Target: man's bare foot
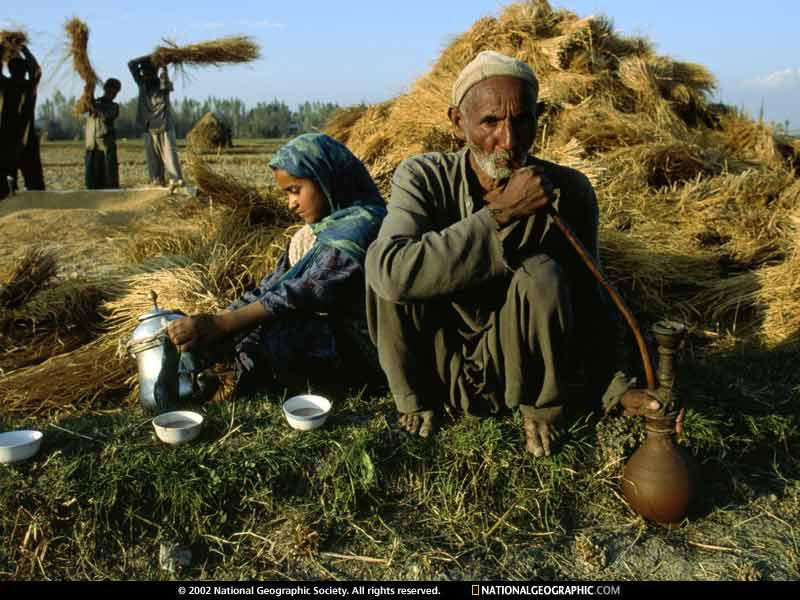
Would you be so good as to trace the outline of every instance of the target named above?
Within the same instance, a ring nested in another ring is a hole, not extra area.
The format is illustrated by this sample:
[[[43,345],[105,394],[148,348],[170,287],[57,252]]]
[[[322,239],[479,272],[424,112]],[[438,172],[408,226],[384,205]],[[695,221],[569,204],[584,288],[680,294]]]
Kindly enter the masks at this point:
[[[423,438],[429,437],[436,430],[434,411],[429,410],[412,413],[400,413],[398,417],[398,423],[402,429],[414,435],[418,435]]]
[[[534,421],[532,417],[527,416],[523,416],[523,427],[525,432],[526,442],[526,450],[531,453],[536,457],[546,456],[550,456],[551,452],[551,444],[553,436],[552,426],[545,422]]]

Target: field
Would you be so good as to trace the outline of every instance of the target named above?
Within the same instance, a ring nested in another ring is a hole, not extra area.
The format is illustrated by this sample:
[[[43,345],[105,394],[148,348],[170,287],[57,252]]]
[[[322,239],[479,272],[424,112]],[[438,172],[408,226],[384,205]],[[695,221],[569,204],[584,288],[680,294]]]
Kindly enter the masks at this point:
[[[83,143],[75,141],[50,141],[42,146],[42,163],[47,175],[47,189],[58,190],[83,189],[84,185],[83,152]],[[254,182],[267,173],[266,162],[271,152],[280,145],[280,140],[237,140],[235,148],[227,149],[224,155],[206,155],[206,161],[215,165],[221,163],[231,166],[235,171],[236,176]],[[118,159],[120,166],[120,185],[126,188],[143,186],[149,183],[142,139],[124,139],[118,141]],[[186,149],[185,140],[179,140],[179,152],[183,155]]]
[[[681,365],[681,391],[689,408],[683,444],[696,455],[703,492],[688,523],[673,531],[649,524],[632,512],[618,491],[621,465],[643,432],[637,422],[585,413],[571,421],[562,449],[551,459],[534,459],[522,452],[523,438],[518,417],[485,421],[465,419],[449,424],[431,441],[414,440],[397,432],[391,399],[354,392],[336,398],[336,410],[328,426],[317,432],[299,434],[289,429],[282,417],[279,397],[259,397],[206,406],[208,426],[200,443],[174,448],[163,446],[155,438],[147,416],[119,389],[77,411],[74,407],[35,414],[4,411],[1,430],[33,426],[46,432],[43,448],[37,459],[0,470],[0,577],[17,579],[306,578],[451,579],[793,579],[800,576],[800,465],[796,456],[800,381],[792,348],[770,351],[721,339],[713,343],[691,338]],[[48,143],[42,148],[47,181],[53,188],[78,189],[83,175],[80,143]],[[207,160],[251,184],[264,174],[267,157],[279,141],[253,141]],[[137,211],[158,206],[162,217],[192,219],[205,210],[195,199],[148,191]],[[122,184],[133,187],[145,183],[139,142],[121,143]],[[191,565],[174,574],[158,567],[161,544],[190,547]],[[114,213],[111,203],[99,212]],[[26,211],[50,214],[70,211]]]

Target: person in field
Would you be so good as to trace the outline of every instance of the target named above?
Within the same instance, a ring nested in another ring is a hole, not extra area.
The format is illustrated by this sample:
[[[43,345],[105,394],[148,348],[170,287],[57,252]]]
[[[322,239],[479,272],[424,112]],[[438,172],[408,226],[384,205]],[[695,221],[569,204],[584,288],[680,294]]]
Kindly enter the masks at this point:
[[[158,70],[148,55],[133,59],[128,63],[129,69],[139,89],[137,116],[137,125],[144,130],[144,143],[150,183],[161,186],[166,185],[168,177],[171,188],[183,185],[181,165],[178,155],[175,128],[169,94],[174,90],[165,66]]]
[[[221,313],[213,315],[198,315],[174,321],[168,328],[168,336],[179,349],[200,355],[200,364],[233,356],[237,395],[246,395],[284,385],[304,385],[308,382],[368,384],[381,377],[376,355],[367,332],[364,303],[365,287],[363,265],[367,247],[374,238],[386,212],[385,203],[365,167],[343,144],[323,134],[303,134],[278,150],[269,163],[277,183],[286,192],[289,208],[306,223],[292,238],[273,272]]]
[[[44,189],[44,184],[40,158],[38,138],[34,129],[35,104],[38,85],[41,79],[41,69],[33,55],[27,47],[21,47],[22,56],[11,57],[7,65],[9,76],[4,75],[0,66],[0,199],[4,198],[16,187],[17,171],[22,170],[27,189]]]
[[[425,438],[435,430],[442,413],[484,415],[520,410],[527,450],[535,456],[550,455],[555,431],[568,397],[566,381],[578,371],[601,392],[612,377],[615,355],[603,349],[603,342],[616,337],[617,322],[610,303],[560,231],[551,222],[546,209],[551,206],[570,226],[594,258],[598,259],[598,205],[591,183],[581,172],[530,155],[537,128],[538,80],[528,64],[492,51],[482,52],[461,71],[453,86],[449,117],[456,134],[464,143],[462,151],[425,153],[407,159],[394,172],[387,217],[366,255],[368,325],[399,414],[400,427]]]
[[[121,88],[121,82],[114,78],[109,78],[103,86],[104,92],[102,96],[93,99],[92,106],[87,117],[85,128],[85,184],[87,189],[110,189],[119,188],[119,176],[114,122],[119,115],[119,106],[114,100]]]

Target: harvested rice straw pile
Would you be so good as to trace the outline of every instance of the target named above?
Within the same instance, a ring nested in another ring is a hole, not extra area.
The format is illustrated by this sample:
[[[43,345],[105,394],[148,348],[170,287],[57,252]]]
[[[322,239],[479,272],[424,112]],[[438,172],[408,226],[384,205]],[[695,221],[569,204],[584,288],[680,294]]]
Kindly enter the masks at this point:
[[[22,31],[16,31],[0,30],[0,46],[2,46],[2,56],[0,56],[0,61],[6,63],[12,58],[17,56],[22,47],[28,44],[27,34]]]
[[[72,18],[65,24],[65,29],[69,42],[68,50],[74,68],[84,83],[83,93],[76,103],[74,111],[77,116],[87,113],[91,109],[95,88],[100,84],[100,79],[93,68],[89,59],[87,50],[88,44],[89,30],[86,24],[77,18]]]
[[[232,138],[229,129],[211,112],[207,112],[192,128],[186,135],[186,141],[193,151],[214,151],[219,149],[232,147]]]
[[[708,94],[715,86],[714,76],[703,66],[657,55],[647,40],[619,35],[605,17],[581,18],[566,9],[553,9],[546,0],[509,4],[498,17],[481,19],[446,47],[430,71],[415,82],[408,93],[387,102],[334,115],[326,131],[346,143],[363,160],[383,191],[388,193],[391,175],[403,159],[421,152],[448,151],[458,147],[447,114],[451,87],[460,70],[482,50],[494,50],[524,60],[534,69],[540,81],[539,128],[533,151],[539,156],[579,169],[591,179],[597,193],[601,214],[600,249],[606,271],[644,321],[667,317],[685,320],[697,330],[730,330],[753,341],[777,344],[793,335],[797,327],[789,309],[798,314],[795,280],[794,230],[787,225],[800,203],[800,186],[797,182],[798,145],[776,138],[772,130],[729,107],[708,103]]]
[[[367,106],[362,104],[357,106],[347,107],[337,111],[328,121],[325,126],[326,133],[332,137],[337,139],[346,145],[352,132],[353,127],[363,116],[367,110]]]
[[[151,55],[151,59],[157,67],[167,66],[173,64],[183,66],[200,66],[209,65],[218,66],[229,63],[244,63],[256,60],[260,57],[260,48],[249,36],[231,36],[223,38],[184,46],[180,46],[169,40],[164,40],[166,45],[157,47]]]
[[[138,323],[138,317],[152,307],[148,294],[151,289],[157,292],[160,306],[182,310],[188,314],[205,311],[211,308],[204,301],[203,290],[199,288],[201,280],[192,268],[175,263],[152,273],[139,273],[119,282],[119,297],[104,303],[100,310],[107,316],[103,324],[104,332],[96,339],[70,352],[53,357],[38,365],[18,370],[0,379],[0,396],[4,399],[3,408],[6,413],[78,412],[97,408],[115,399],[127,396],[130,388],[129,377],[135,373],[135,362],[131,357],[117,355],[120,343],[130,335]]]
[[[57,270],[57,264],[55,252],[34,246],[25,253],[16,265],[10,276],[5,283],[0,284],[0,308],[12,309],[22,305],[33,294],[44,287],[55,277]]]
[[[215,312],[225,308],[230,301],[255,284],[274,267],[289,238],[287,227],[294,223],[284,205],[273,192],[256,190],[212,171],[206,167],[208,190],[227,199],[230,205],[217,208],[200,238],[189,240],[182,246],[187,254],[146,261],[133,267],[122,268],[106,284],[113,290],[95,310],[103,318],[95,326],[100,333],[95,339],[77,348],[67,347],[65,352],[35,365],[20,368],[0,378],[0,396],[4,399],[2,407],[7,414],[74,413],[100,409],[125,399],[134,405],[137,401],[135,360],[128,356],[118,356],[119,343],[128,338],[138,323],[138,317],[151,308],[150,290],[157,292],[159,305],[191,314]],[[251,204],[258,204],[272,215],[272,221],[254,225],[247,220]],[[231,389],[228,377],[217,396],[221,397]]]

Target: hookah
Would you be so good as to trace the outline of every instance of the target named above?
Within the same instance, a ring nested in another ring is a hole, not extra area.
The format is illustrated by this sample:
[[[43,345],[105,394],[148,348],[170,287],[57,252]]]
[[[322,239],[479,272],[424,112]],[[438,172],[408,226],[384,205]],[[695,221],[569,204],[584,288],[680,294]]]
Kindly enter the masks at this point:
[[[661,407],[657,410],[648,410],[644,413],[646,438],[624,466],[622,488],[625,499],[636,512],[647,519],[668,527],[673,527],[680,523],[686,515],[694,492],[689,463],[686,456],[673,441],[680,406],[679,400],[673,392],[675,377],[675,355],[687,331],[685,325],[674,321],[663,320],[653,324],[652,331],[658,344],[659,362],[657,380],[651,361],[650,354],[638,323],[630,310],[583,245],[560,216],[553,205],[547,207],[548,215],[573,247],[592,274],[605,289],[625,319],[635,338],[643,365],[647,388],[628,390],[625,395],[644,395],[658,401]]]

